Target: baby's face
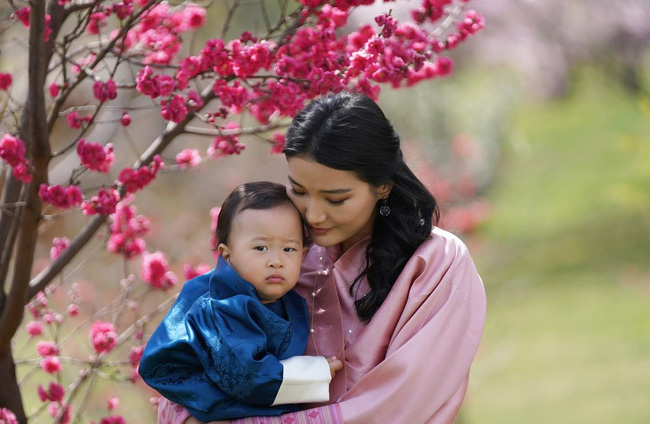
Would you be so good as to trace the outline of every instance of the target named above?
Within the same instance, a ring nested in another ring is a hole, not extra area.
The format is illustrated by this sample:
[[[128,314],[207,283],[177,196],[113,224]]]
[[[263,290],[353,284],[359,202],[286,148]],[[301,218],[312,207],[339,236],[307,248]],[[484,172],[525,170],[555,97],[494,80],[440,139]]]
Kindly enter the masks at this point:
[[[303,245],[303,228],[298,211],[291,205],[285,204],[269,209],[247,209],[237,214],[233,221],[228,243],[220,248],[221,255],[234,269],[239,275],[254,286],[262,303],[269,303],[277,300],[294,287],[298,279],[304,254]]]

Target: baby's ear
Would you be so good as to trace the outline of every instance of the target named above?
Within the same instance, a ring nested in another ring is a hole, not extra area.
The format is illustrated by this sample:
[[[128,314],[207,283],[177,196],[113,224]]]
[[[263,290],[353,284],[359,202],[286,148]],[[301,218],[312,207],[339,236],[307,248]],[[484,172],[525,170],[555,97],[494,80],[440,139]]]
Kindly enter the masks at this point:
[[[222,243],[221,243],[217,246],[217,250],[220,256],[230,264],[230,253],[229,249],[226,244]]]
[[[309,250],[309,246],[304,246],[306,247],[303,247],[302,256],[303,261],[306,255]]]

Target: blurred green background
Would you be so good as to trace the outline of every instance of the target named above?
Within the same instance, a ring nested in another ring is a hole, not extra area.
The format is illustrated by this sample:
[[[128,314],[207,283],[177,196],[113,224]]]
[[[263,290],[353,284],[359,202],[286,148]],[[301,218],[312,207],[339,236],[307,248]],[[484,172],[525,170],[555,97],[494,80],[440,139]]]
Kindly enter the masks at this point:
[[[531,101],[520,103],[495,181],[486,196],[492,207],[492,214],[468,240],[488,293],[488,314],[483,341],[474,366],[467,401],[459,421],[466,423],[650,423],[650,192],[650,116],[642,96],[626,93],[598,73],[583,70],[571,96],[547,102]]]

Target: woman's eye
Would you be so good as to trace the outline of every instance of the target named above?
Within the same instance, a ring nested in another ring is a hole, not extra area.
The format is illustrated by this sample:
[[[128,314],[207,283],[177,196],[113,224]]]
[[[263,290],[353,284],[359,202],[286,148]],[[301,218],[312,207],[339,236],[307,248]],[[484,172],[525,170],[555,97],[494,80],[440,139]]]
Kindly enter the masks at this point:
[[[328,198],[328,202],[332,205],[342,205],[345,201],[345,199],[343,200],[338,201],[330,200]]]
[[[301,196],[305,194],[304,192],[300,192],[296,191],[292,186],[290,189],[290,190],[292,194],[299,196]]]
[[[253,248],[256,250],[259,251],[265,251],[269,249],[265,246],[257,246]]]

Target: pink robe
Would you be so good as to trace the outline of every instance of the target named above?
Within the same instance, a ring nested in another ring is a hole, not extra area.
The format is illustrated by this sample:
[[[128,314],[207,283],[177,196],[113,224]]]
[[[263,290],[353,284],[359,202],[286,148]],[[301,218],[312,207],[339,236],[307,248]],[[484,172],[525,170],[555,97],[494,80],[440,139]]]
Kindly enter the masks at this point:
[[[304,260],[302,274],[296,290],[306,298],[313,332],[307,344],[307,355],[339,356],[345,367],[338,372],[330,385],[331,406],[315,405],[310,409],[277,417],[249,418],[232,421],[236,423],[325,423],[366,424],[380,423],[431,424],[453,423],[466,393],[470,367],[478,347],[485,319],[486,303],[484,287],[465,245],[456,236],[435,227],[431,236],[415,252],[396,281],[389,295],[369,323],[365,326],[358,321],[349,287],[362,266],[368,239],[361,241],[339,256],[339,249],[313,246]],[[358,292],[362,295],[369,289],[364,279]]]

